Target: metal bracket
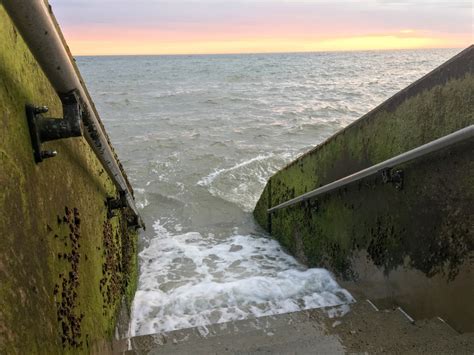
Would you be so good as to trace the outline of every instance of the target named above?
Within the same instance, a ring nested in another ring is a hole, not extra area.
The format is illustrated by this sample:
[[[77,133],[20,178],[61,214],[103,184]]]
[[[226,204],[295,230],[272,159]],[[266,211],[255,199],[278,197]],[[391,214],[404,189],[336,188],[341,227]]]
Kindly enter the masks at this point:
[[[117,198],[113,198],[111,197],[107,198],[107,203],[106,201],[107,207],[107,216],[109,219],[114,217],[115,215],[114,211],[120,209],[127,207],[127,204],[126,195],[125,191],[120,191],[119,193],[119,197]]]
[[[309,199],[303,202],[304,207],[309,209],[315,212],[318,212],[319,210],[319,201],[316,199]]]
[[[127,228],[136,230],[140,228],[146,229],[145,225],[139,215],[130,212],[127,207],[130,207],[128,203],[127,198],[126,191],[119,191],[119,196],[116,198],[108,197],[105,203],[107,208],[107,218],[110,219],[116,216],[115,211],[121,209],[126,209],[124,215],[127,226]]]
[[[403,170],[394,170],[390,168],[389,168],[382,170],[381,174],[382,176],[382,180],[384,184],[390,183],[394,186],[396,190],[400,190],[399,191],[403,189],[404,179],[404,174]]]
[[[56,151],[42,149],[42,144],[46,142],[66,138],[82,136],[82,110],[75,92],[62,97],[63,109],[64,118],[49,118],[43,117],[43,114],[48,112],[49,109],[45,106],[40,106],[26,105],[26,113],[33,149],[35,162],[40,163],[45,159],[53,157],[57,155]]]
[[[140,228],[144,228],[144,225],[139,216],[135,215],[133,216],[132,216],[128,219],[127,220],[127,227],[134,230],[138,230]]]

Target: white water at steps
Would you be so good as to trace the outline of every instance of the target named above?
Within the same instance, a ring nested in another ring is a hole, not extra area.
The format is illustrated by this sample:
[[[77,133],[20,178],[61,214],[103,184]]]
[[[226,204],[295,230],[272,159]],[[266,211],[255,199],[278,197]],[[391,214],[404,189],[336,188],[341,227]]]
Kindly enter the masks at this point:
[[[193,232],[182,234],[173,234],[157,222],[154,226],[156,237],[140,255],[142,266],[140,281],[140,288],[135,297],[131,330],[131,336],[170,331],[197,326],[205,326],[211,324],[322,307],[341,305],[340,311],[344,312],[349,309],[346,304],[353,301],[351,295],[334,281],[328,271],[323,269],[307,269],[283,251],[276,241],[260,236],[234,234],[222,239],[210,234],[206,236]]]

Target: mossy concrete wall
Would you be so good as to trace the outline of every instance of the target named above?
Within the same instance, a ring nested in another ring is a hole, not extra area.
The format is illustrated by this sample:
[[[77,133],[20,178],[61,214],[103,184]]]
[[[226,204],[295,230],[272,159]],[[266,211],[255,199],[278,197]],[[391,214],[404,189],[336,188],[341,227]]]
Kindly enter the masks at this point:
[[[127,228],[124,210],[112,218],[107,218],[106,197],[117,197],[117,190],[83,137],[45,143],[44,148],[58,151],[58,156],[35,165],[25,112],[25,104],[47,105],[50,117],[62,117],[61,102],[0,4],[0,353],[20,354],[106,351],[113,335],[117,316],[124,297],[130,304],[136,287],[137,273],[136,245],[138,233]]]
[[[407,308],[413,314],[420,317],[441,316],[461,331],[474,331],[474,197],[474,144],[472,140],[401,166],[393,167],[404,171],[404,188],[400,191],[390,184],[383,184],[381,176],[374,176],[309,201],[268,214],[268,208],[465,127],[474,123],[474,49],[473,46],[413,84],[274,175],[269,181],[254,211],[255,219],[291,252],[309,266],[323,266],[333,271],[341,281],[357,294],[378,299],[388,299]]]

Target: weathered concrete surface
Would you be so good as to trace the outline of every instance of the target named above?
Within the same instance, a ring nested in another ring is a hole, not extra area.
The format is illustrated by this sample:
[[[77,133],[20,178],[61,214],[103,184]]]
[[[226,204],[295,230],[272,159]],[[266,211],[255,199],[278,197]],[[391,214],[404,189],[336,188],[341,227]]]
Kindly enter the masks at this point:
[[[328,313],[335,309],[319,309],[220,324],[171,332],[133,338],[121,349],[115,350],[131,354],[283,354],[333,354],[356,353],[425,354],[471,354],[474,347],[474,333],[460,335],[445,323],[438,319],[433,319],[412,323],[397,309],[377,311],[367,302],[363,300],[352,305],[349,313],[343,316],[328,317]]]
[[[395,168],[403,170],[405,175],[403,191],[398,191],[390,184],[383,184],[380,175],[369,178],[318,198],[273,213],[270,221],[267,209],[304,193],[385,160],[474,123],[474,46],[462,53],[410,86],[277,173],[270,179],[254,211],[255,219],[300,260],[311,266],[323,266],[332,270],[347,287],[363,285],[368,297],[388,298],[404,306],[412,313],[425,317],[440,316],[446,319],[459,330],[474,331],[474,169],[474,141],[469,141],[425,158]]]
[[[62,107],[59,99],[0,4],[0,353],[49,353],[104,351],[111,348],[108,343],[114,332],[115,321],[123,296],[131,303],[136,285],[137,271],[136,248],[137,232],[127,229],[123,212],[108,220],[105,203],[106,197],[115,197],[117,193],[113,184],[83,138],[74,138],[46,143],[44,148],[58,150],[58,156],[35,165],[25,114],[25,104],[47,105],[50,109],[50,117],[62,117]]]

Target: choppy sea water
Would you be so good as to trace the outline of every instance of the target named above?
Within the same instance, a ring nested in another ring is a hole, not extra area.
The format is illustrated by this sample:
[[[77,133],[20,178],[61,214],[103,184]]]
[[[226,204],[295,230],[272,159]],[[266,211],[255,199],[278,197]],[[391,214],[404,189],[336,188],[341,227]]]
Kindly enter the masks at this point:
[[[329,272],[323,269],[307,269],[290,256],[254,223],[251,212],[268,178],[284,165],[321,142],[412,82],[454,55],[459,50],[397,51],[334,53],[191,56],[79,57],[77,61],[114,145],[134,187],[138,205],[148,227],[140,242],[140,273],[139,288],[134,301],[131,335],[147,334],[240,319],[334,305],[346,305],[352,301],[351,295],[334,281]]]

